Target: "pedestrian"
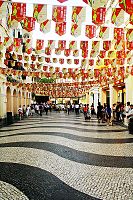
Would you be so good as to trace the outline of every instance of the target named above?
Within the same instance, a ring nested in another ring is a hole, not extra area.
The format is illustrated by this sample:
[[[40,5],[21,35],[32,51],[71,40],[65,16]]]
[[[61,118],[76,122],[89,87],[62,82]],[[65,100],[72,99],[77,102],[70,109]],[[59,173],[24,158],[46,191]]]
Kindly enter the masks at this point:
[[[21,105],[19,105],[18,112],[20,121],[22,119],[23,115],[23,111]]]
[[[107,104],[107,108],[106,106],[105,110],[107,122],[107,126],[109,126],[111,123],[111,114],[112,112],[109,104]]]

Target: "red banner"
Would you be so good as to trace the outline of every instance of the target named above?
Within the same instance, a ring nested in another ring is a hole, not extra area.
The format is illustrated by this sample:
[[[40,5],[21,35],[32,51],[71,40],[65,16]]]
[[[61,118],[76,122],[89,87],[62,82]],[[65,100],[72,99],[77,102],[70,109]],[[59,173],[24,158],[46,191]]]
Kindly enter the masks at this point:
[[[13,3],[12,1],[12,17],[15,19],[20,22],[22,20],[26,17],[26,3]]]
[[[28,30],[26,31],[30,32],[35,29],[35,18],[31,17],[25,17],[24,20],[23,29]]]
[[[66,32],[66,22],[61,22],[63,23],[56,23],[55,30],[56,33],[61,36],[65,34]]]
[[[62,50],[66,49],[66,40],[59,40],[58,43],[58,47],[61,51]]]
[[[95,37],[96,35],[96,26],[94,25],[86,25],[86,29],[85,33],[86,37],[90,38],[91,39]]]
[[[100,7],[102,8],[92,9],[92,22],[97,25],[101,25],[105,23],[106,8]]]
[[[83,50],[87,50],[88,48],[88,41],[80,41],[80,48]]]
[[[124,29],[122,28],[114,28],[114,39],[119,40],[124,40]]]
[[[111,46],[111,41],[103,41],[103,49],[107,51],[110,50]]]
[[[36,50],[42,50],[44,46],[44,40],[37,39],[36,42]]]
[[[70,56],[71,50],[69,49],[65,49],[64,51],[64,55],[67,57]]]
[[[65,22],[66,20],[66,15],[67,7],[65,6],[53,6],[52,16],[52,20],[56,22]]]
[[[129,14],[132,14],[133,12],[133,0],[119,0],[119,6],[125,11]]]

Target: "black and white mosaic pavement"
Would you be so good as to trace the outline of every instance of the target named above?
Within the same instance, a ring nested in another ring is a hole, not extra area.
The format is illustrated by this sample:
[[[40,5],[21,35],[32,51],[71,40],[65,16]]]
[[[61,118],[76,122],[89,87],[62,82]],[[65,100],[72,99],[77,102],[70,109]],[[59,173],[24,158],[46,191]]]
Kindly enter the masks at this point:
[[[96,119],[94,118],[90,121],[84,121],[83,115],[76,116],[73,114],[68,115],[62,112],[60,113],[52,113],[47,116],[37,116],[21,121],[10,126],[1,128],[0,131],[0,200],[5,200],[9,199],[14,200],[87,200],[99,200],[133,200],[133,135],[128,134],[127,129],[119,126],[106,126],[106,124],[98,124]]]

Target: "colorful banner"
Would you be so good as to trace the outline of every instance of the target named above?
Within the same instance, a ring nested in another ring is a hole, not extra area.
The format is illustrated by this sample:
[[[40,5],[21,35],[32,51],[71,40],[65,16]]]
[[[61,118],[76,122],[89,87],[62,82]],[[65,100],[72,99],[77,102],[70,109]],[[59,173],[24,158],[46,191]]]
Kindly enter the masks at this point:
[[[55,47],[55,40],[48,40],[48,46],[52,51]]]
[[[124,29],[122,28],[114,28],[114,39],[119,40],[124,40]]]
[[[33,16],[37,21],[39,24],[43,23],[47,18],[47,5],[39,4],[34,4]]]
[[[12,20],[14,18],[15,19],[19,22],[21,22],[21,20],[24,20],[26,16],[26,3],[18,3],[12,2]]]
[[[96,26],[94,25],[86,25],[85,36],[89,38],[90,39],[94,38],[96,35]]]
[[[69,49],[73,50],[77,49],[77,41],[70,41],[69,44]]]
[[[71,50],[72,49],[66,49],[64,50],[64,54],[66,57],[70,56]]]
[[[61,50],[65,50],[66,48],[66,40],[59,40],[58,43],[58,48]]]
[[[44,46],[44,40],[38,39],[36,41],[36,48],[37,52],[38,50],[42,50]]]
[[[44,33],[44,34],[50,32],[51,28],[51,20],[47,19],[47,20],[41,23],[40,26],[40,31]]]
[[[107,8],[100,7],[102,8],[92,9],[92,22],[97,25],[101,25],[105,23],[106,9]]]
[[[80,41],[80,49],[85,50],[89,49],[88,48],[88,41]]]
[[[33,31],[35,28],[35,18],[31,17],[25,17],[24,20],[23,29],[24,29],[29,32]]]
[[[92,41],[92,49],[96,51],[99,51],[100,47],[100,41]]]
[[[56,23],[55,30],[56,33],[61,36],[65,34],[66,32],[66,22],[61,22],[63,23]]]
[[[84,7],[78,7],[74,6],[73,8],[72,6],[72,22],[74,23],[78,23],[79,24],[85,21],[86,17],[86,8]]]
[[[129,14],[132,14],[133,12],[133,1],[131,0],[119,0],[119,6],[125,11]]]
[[[74,57],[78,57],[79,55],[79,49],[78,51],[77,49],[73,51],[73,55]]]
[[[127,29],[126,38],[128,41],[133,41],[133,29]]]
[[[103,27],[101,26],[100,28],[99,37],[103,39],[108,39],[109,37],[109,27]]]
[[[73,23],[72,22],[71,31],[71,35],[75,37],[77,37],[81,35],[81,25],[80,25]]]
[[[56,22],[66,22],[66,15],[67,7],[65,6],[53,6],[52,15],[52,20]]]
[[[117,27],[122,25],[123,23],[124,25],[125,18],[124,17],[125,13],[124,15],[124,10],[120,8],[113,8],[112,11],[112,15],[111,19],[112,23],[116,25]]]
[[[111,49],[111,41],[103,41],[103,49],[107,51]]]

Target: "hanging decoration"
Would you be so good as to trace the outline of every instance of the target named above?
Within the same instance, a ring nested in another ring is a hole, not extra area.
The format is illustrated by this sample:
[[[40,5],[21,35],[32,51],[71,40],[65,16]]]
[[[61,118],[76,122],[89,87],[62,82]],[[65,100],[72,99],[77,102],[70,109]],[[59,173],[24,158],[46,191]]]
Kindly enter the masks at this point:
[[[106,9],[106,8],[101,7],[100,9],[100,7],[96,9],[92,9],[92,22],[95,24],[99,26],[105,23]]]
[[[122,28],[114,28],[114,39],[119,40],[124,40],[124,29]]]
[[[44,40],[38,39],[36,41],[36,50],[38,51],[43,49],[44,45]]]
[[[14,19],[18,21],[19,22],[20,22],[25,19],[26,15],[26,3],[18,3],[12,2],[12,21]]]
[[[74,6],[73,8],[72,6],[72,22],[78,24],[80,24],[85,21],[86,17],[86,11],[85,7],[78,7]]]
[[[44,33],[44,34],[50,32],[51,26],[51,20],[48,19],[46,20],[40,24],[40,31]]]
[[[29,32],[33,31],[35,28],[35,18],[31,17],[26,17],[24,18],[23,29],[24,29]]]
[[[94,38],[96,35],[96,26],[94,25],[86,25],[86,28],[85,33],[86,37],[88,37],[90,39]]]
[[[133,1],[131,0],[119,0],[119,5],[123,10],[129,14],[132,14],[133,12]]]
[[[55,40],[48,40],[48,46],[52,51],[55,47]]]
[[[101,26],[100,28],[99,37],[103,39],[108,39],[109,37],[109,27],[105,27]]]
[[[52,15],[52,20],[55,22],[66,22],[66,17],[67,7],[65,6],[53,6]]]
[[[111,49],[111,41],[103,41],[103,49],[107,51]]]
[[[33,8],[34,8],[33,12],[33,16],[39,24],[43,23],[47,18],[47,5],[39,4],[34,4]]]
[[[4,1],[0,1],[0,20],[3,20],[1,19],[6,18],[7,12],[7,2]]]
[[[133,29],[127,29],[126,38],[128,41],[133,41]]]
[[[69,49],[73,50],[77,49],[77,41],[70,41],[69,44]]]
[[[81,35],[81,25],[77,25],[79,24],[72,23],[71,30],[71,35],[75,37],[79,37],[77,36]]]
[[[66,32],[66,22],[62,22],[60,23],[56,23],[55,30],[56,33],[61,36],[65,34]]]
[[[59,40],[58,43],[58,48],[61,50],[65,50],[66,48],[66,40]]]
[[[123,23],[124,25],[125,20],[124,16],[125,16],[124,10],[121,8],[113,8],[112,11],[112,17],[111,18],[112,24],[114,24],[118,27],[122,25]]]

